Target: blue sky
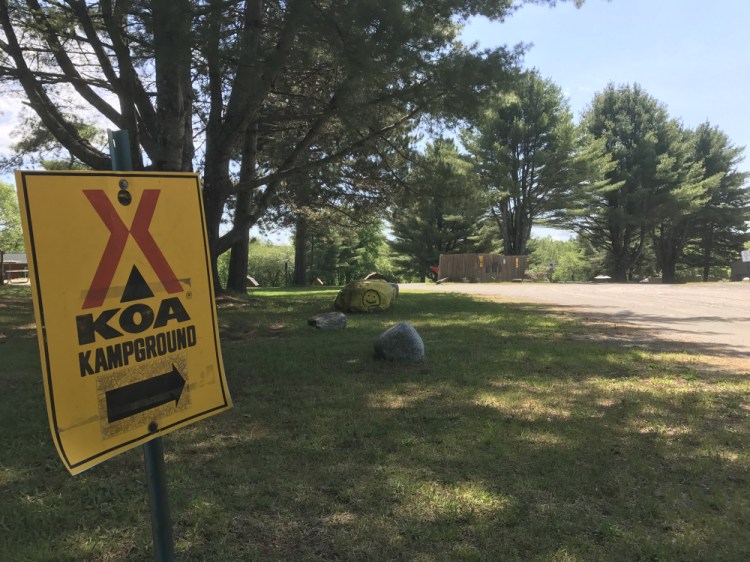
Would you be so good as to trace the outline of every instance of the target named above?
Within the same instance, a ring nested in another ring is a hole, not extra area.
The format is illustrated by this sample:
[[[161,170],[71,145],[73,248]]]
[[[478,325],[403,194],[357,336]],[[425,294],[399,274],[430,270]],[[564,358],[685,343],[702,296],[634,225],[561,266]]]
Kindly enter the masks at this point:
[[[525,67],[534,68],[560,86],[567,96],[576,119],[598,92],[611,82],[617,84],[639,83],[648,93],[666,105],[670,114],[692,128],[708,120],[726,133],[735,145],[750,147],[750,44],[748,29],[750,22],[750,0],[587,0],[579,10],[572,3],[560,3],[555,7],[528,5],[522,7],[504,22],[492,22],[482,19],[473,20],[464,30],[463,37],[466,42],[477,41],[482,48],[533,42],[524,59]],[[741,166],[742,171],[750,171],[750,157]]]

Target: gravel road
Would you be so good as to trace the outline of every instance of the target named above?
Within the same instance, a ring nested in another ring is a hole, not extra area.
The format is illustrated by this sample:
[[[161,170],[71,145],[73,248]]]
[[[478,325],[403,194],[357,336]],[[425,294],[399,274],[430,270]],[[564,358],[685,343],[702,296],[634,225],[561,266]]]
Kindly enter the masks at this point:
[[[625,284],[551,284],[547,283],[487,284],[402,284],[401,290],[456,292],[492,297],[509,302],[533,303],[599,322],[606,322],[638,330],[643,337],[652,337],[662,341],[682,344],[691,343],[696,350],[711,355],[750,359],[750,283],[727,283],[673,285]]]

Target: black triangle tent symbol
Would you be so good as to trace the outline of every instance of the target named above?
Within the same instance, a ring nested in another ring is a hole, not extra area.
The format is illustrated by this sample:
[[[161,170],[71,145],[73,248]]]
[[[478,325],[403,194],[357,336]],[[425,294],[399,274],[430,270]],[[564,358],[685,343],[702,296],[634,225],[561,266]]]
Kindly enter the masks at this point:
[[[122,295],[120,302],[129,302],[153,297],[154,295],[140,272],[134,264],[132,269]]]

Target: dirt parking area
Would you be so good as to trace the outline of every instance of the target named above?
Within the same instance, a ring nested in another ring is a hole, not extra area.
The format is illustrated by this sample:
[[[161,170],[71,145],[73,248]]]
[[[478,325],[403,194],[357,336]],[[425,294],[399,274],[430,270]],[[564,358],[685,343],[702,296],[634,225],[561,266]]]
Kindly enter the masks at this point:
[[[459,283],[440,284],[401,284],[403,290],[455,292],[482,296],[507,302],[532,304],[554,313],[572,316],[598,326],[597,332],[602,338],[620,340],[630,345],[651,345],[699,354],[714,358],[717,365],[731,366],[734,371],[750,372],[750,283],[726,283],[672,285],[626,284],[562,284],[538,283],[467,284]]]

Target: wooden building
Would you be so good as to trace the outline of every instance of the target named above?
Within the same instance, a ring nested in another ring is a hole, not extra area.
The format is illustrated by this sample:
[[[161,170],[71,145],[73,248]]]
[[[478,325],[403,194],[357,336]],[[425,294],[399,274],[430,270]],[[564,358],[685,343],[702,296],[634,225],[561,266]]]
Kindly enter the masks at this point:
[[[441,254],[439,260],[438,279],[446,279],[452,282],[510,282],[514,280],[523,279],[528,266],[528,256],[507,256],[495,254]]]
[[[28,277],[28,261],[25,253],[8,253],[0,251],[0,282],[10,282],[18,279],[25,281]]]

